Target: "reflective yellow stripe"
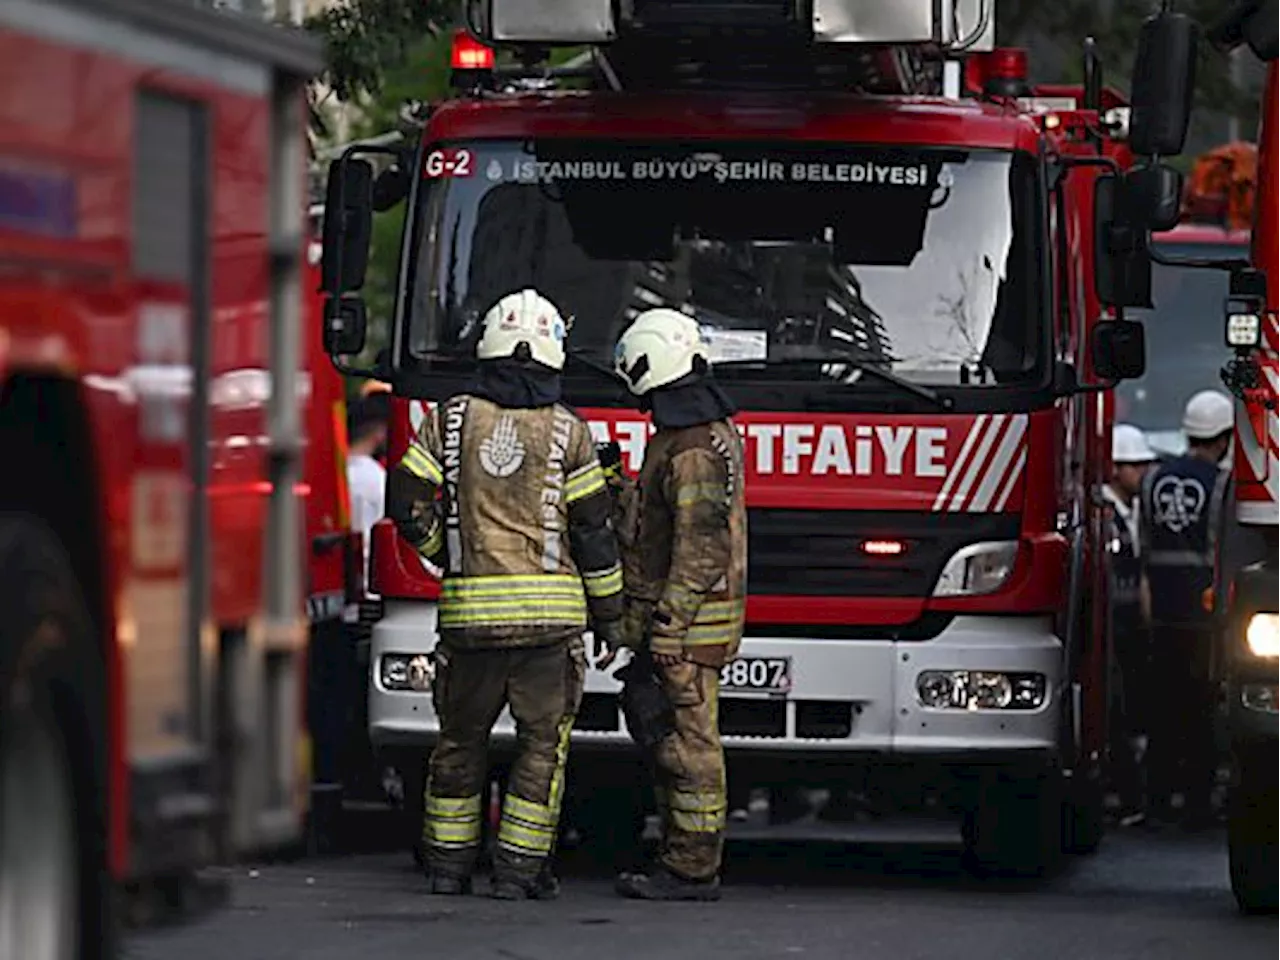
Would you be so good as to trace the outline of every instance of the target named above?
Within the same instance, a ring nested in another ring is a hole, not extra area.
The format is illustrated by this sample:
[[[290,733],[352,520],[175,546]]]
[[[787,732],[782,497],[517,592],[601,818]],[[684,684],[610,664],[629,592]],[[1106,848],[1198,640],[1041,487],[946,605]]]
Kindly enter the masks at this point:
[[[680,486],[675,492],[675,506],[680,507],[686,507],[701,502],[725,503],[728,499],[726,490],[723,484],[701,482]]]
[[[527,856],[547,856],[551,851],[554,840],[554,831],[526,827],[504,817],[501,821],[497,841],[499,846]]]
[[[587,497],[604,491],[606,487],[604,474],[598,463],[593,463],[570,473],[566,478],[564,486],[564,496],[566,504],[571,504]]]
[[[726,798],[721,795],[713,793],[685,793],[673,790],[669,798],[669,810],[672,824],[681,831],[691,833],[717,833],[725,828],[727,807]]]
[[[687,646],[706,646],[727,644],[735,640],[740,629],[737,624],[722,624],[691,626],[686,632],[683,638],[683,644]]]
[[[565,574],[535,574],[531,575],[455,576],[447,577],[442,585],[442,597],[459,599],[466,598],[508,597],[514,594],[541,597],[552,596],[581,597],[582,589],[579,577]]]
[[[504,800],[504,816],[510,816],[529,825],[534,826],[554,827],[556,823],[556,816],[549,806],[533,802],[508,792]]]
[[[602,598],[611,596],[620,592],[623,587],[623,576],[620,564],[615,564],[614,566],[604,571],[584,573],[582,578],[587,595],[592,598]]]
[[[415,546],[421,555],[429,557],[437,553],[443,548],[444,542],[444,532],[442,526],[437,524],[424,540]]]
[[[400,465],[420,479],[434,486],[439,486],[443,478],[442,470],[434,458],[416,443],[411,443],[400,461]]]
[[[533,600],[504,602],[496,601],[481,603],[469,601],[447,605],[442,603],[439,609],[440,626],[445,628],[469,626],[542,623],[572,626],[586,626],[586,605],[584,599],[580,598],[576,601],[541,601]]]
[[[697,625],[740,620],[745,616],[745,603],[741,599],[725,601],[707,601],[702,603],[693,622]]]
[[[479,845],[481,838],[481,797],[477,795],[464,798],[434,797],[428,793],[426,800],[426,815],[423,826],[423,840],[429,845],[444,849],[465,849]]]

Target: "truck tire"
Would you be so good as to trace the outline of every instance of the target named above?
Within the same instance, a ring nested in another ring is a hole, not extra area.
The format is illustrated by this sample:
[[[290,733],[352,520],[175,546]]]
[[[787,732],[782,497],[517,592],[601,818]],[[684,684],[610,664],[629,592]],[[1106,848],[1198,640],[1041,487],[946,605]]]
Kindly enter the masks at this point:
[[[1060,778],[1056,773],[990,772],[980,777],[976,796],[966,812],[962,824],[965,866],[977,876],[1035,878],[1051,874],[1060,863],[1062,798]]]
[[[105,671],[81,593],[66,555],[55,536],[37,520],[0,514],[0,956],[37,960],[106,960],[116,955],[110,879],[107,870],[106,812]]]
[[[1276,790],[1256,782],[1257,776],[1241,770],[1240,781],[1230,800],[1228,819],[1228,845],[1231,888],[1240,911],[1248,915],[1275,914],[1278,909],[1278,875],[1280,868],[1277,852],[1276,827]]]

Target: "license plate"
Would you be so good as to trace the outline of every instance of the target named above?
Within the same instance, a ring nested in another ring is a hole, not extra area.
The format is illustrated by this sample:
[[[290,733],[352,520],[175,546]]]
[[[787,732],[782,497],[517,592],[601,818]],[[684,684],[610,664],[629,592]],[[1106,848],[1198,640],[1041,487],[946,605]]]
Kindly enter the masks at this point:
[[[722,691],[734,693],[752,693],[774,695],[785,695],[791,689],[791,659],[782,657],[742,657],[725,664],[720,671],[720,683]]]

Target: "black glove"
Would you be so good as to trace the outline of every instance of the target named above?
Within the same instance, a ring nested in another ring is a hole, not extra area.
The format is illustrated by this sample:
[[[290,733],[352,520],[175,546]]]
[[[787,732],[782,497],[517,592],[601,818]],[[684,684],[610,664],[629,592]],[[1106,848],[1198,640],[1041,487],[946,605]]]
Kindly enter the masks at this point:
[[[652,659],[645,653],[637,653],[627,665],[616,672],[615,677],[623,682],[620,704],[630,735],[641,748],[647,750],[653,749],[675,730],[674,710],[653,667]]]
[[[592,631],[597,657],[602,657],[610,652],[620,650],[624,645],[623,621],[619,619],[593,623]]]
[[[621,452],[619,444],[613,441],[596,444],[596,452],[603,471],[609,477],[618,477],[621,473]]]

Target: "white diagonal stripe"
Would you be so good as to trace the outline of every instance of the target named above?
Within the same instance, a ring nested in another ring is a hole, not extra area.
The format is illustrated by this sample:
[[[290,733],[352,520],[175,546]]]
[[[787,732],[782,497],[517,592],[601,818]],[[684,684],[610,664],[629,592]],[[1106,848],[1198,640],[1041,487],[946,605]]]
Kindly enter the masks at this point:
[[[1015,415],[996,452],[994,459],[974,494],[970,507],[971,511],[982,512],[987,509],[1006,476],[1006,472],[1021,444],[1026,428],[1026,415]]]
[[[989,428],[985,432],[961,483],[955,493],[948,508],[950,512],[960,511],[969,491],[980,475],[990,450],[1006,419],[1007,414],[996,414],[992,418]]]
[[[933,511],[937,512],[941,509],[962,469],[966,464],[966,459],[988,418],[989,414],[980,414],[970,428],[957,458],[951,466],[933,505]]]
[[[420,435],[422,426],[426,418],[426,411],[424,403],[421,401],[415,400],[410,402],[409,407],[410,421],[411,429],[415,435]]]
[[[1025,466],[1027,458],[1027,448],[1025,444],[1021,449],[1013,468],[1009,474],[993,508],[994,512],[1003,512],[1010,497]]]

